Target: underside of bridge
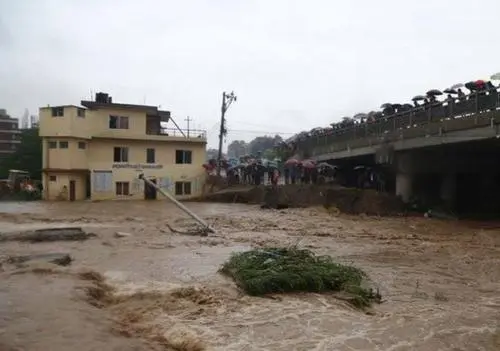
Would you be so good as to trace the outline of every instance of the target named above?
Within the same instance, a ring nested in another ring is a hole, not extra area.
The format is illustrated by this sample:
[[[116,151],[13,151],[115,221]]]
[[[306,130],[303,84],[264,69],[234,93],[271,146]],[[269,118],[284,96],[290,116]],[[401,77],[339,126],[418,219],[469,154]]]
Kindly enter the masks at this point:
[[[374,154],[335,160],[330,160],[344,169],[351,169],[358,165],[372,166],[384,174],[387,191],[397,194],[406,202],[416,202],[427,208],[444,208],[452,211],[463,217],[500,217],[500,139],[494,139],[455,143],[395,152],[389,163],[376,165],[376,158]]]

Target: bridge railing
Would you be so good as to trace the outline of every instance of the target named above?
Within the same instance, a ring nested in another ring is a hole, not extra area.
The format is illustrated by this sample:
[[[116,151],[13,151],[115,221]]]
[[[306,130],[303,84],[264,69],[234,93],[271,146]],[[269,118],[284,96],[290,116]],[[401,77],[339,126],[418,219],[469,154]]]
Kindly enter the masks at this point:
[[[340,129],[332,129],[327,134],[313,135],[297,142],[297,150],[306,151],[310,156],[315,156],[363,147],[372,146],[380,143],[428,136],[441,135],[446,132],[470,129],[483,126],[487,126],[493,123],[500,122],[500,113],[495,112],[500,109],[499,92],[495,89],[487,91],[476,92],[457,100],[446,102],[439,102],[417,107],[409,111],[381,117],[373,122],[361,123]]]

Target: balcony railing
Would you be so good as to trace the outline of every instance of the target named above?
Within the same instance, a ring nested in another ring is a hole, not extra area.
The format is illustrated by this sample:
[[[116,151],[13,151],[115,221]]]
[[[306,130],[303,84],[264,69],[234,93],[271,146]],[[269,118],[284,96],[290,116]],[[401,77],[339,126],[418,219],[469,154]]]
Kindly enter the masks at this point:
[[[337,129],[333,128],[324,133],[312,134],[295,141],[297,150],[315,156],[384,143],[404,139],[441,135],[447,132],[463,130],[494,125],[500,123],[500,101],[497,89],[484,92],[472,93],[464,98],[450,102],[442,102],[416,107],[409,111],[381,117],[371,122],[358,123]]]
[[[182,137],[192,139],[197,138],[202,139],[206,139],[206,135],[207,135],[205,130],[187,129],[167,128],[163,128],[159,131],[147,131],[148,136],[149,135],[155,135],[175,137]]]

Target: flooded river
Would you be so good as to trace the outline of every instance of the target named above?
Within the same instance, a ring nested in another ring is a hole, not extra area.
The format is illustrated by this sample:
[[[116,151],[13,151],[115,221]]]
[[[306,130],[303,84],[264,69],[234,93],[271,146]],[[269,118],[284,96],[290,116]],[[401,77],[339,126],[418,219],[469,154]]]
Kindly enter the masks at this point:
[[[173,346],[180,350],[412,350],[500,350],[500,227],[475,223],[447,222],[422,218],[391,218],[385,219],[331,214],[320,208],[273,211],[245,205],[192,203],[186,204],[213,225],[217,232],[214,236],[204,237],[169,233],[167,223],[177,229],[188,230],[194,224],[175,207],[165,202],[84,202],[74,203],[0,205],[0,232],[51,226],[81,226],[98,237],[87,241],[28,244],[15,242],[1,243],[1,256],[49,252],[68,252],[76,259],[70,268],[51,271],[29,270],[13,272],[11,267],[4,266],[0,284],[0,350],[50,350],[55,351],[126,350],[169,350]],[[384,301],[366,314],[329,295],[307,294],[286,295],[271,299],[249,297],[240,293],[231,282],[217,274],[218,267],[232,252],[269,245],[296,245],[357,265],[367,272],[382,294]],[[103,274],[120,295],[132,296],[100,310],[86,302],[81,288],[85,283],[75,278],[74,272],[89,269]]]

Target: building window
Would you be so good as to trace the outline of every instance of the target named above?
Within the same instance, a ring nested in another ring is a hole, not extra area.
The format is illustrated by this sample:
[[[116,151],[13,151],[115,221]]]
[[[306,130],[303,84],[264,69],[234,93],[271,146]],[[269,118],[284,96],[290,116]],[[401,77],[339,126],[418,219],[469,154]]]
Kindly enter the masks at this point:
[[[116,195],[130,195],[129,190],[129,182],[116,182]]]
[[[114,147],[114,157],[113,161],[116,162],[128,162],[128,148],[126,147]]]
[[[15,150],[16,148],[16,144],[11,144],[10,146],[12,150]]]
[[[62,107],[53,107],[52,110],[52,117],[60,117],[64,116],[64,108]]]
[[[59,148],[63,149],[67,149],[69,147],[69,143],[66,141],[60,141],[59,144]]]
[[[78,148],[81,149],[86,149],[86,143],[84,142],[78,142]]]
[[[112,171],[93,171],[92,188],[93,192],[112,192],[113,188],[112,175]]]
[[[57,142],[55,141],[49,141],[48,144],[48,148],[51,149],[56,149],[57,147]]]
[[[49,181],[51,182],[55,182],[57,181],[57,177],[55,175],[51,175],[50,177],[49,175]]]
[[[85,109],[81,108],[78,108],[77,111],[77,116],[80,117],[85,118],[85,111],[86,113]]]
[[[109,128],[112,129],[129,129],[129,117],[122,116],[118,116],[110,115],[109,118]]]
[[[192,151],[186,150],[176,150],[176,164],[191,164],[192,162]]]
[[[191,182],[176,182],[175,185],[175,195],[180,195],[178,196],[187,195],[191,195]]]
[[[146,162],[149,163],[155,163],[155,149],[153,148],[148,148],[146,151]]]

